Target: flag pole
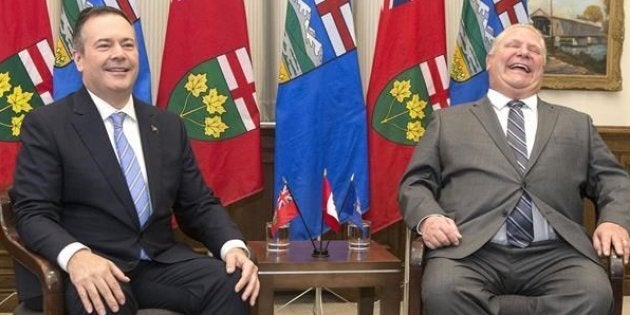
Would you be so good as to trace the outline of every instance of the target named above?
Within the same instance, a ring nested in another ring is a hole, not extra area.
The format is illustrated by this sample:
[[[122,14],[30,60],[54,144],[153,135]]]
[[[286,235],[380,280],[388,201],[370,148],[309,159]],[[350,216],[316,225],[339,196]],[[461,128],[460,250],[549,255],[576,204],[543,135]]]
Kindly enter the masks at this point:
[[[304,218],[303,217],[302,213],[299,208],[298,203],[296,199],[294,194],[292,193],[287,181],[285,177],[283,175],[282,179],[285,186],[291,195],[293,199],[295,206],[301,220],[304,225],[309,236],[309,240],[310,240],[314,249],[315,252],[316,248],[316,245],[314,241],[313,242],[313,237],[311,232]]]
[[[312,257],[319,258],[325,258],[329,257],[329,254],[326,247],[326,249],[323,248],[323,235],[324,217],[324,213],[326,205],[324,204],[322,205],[321,214],[321,223],[320,227],[319,244],[319,249],[315,249],[313,252]],[[326,175],[326,170],[324,167],[324,172],[323,176],[325,181]]]

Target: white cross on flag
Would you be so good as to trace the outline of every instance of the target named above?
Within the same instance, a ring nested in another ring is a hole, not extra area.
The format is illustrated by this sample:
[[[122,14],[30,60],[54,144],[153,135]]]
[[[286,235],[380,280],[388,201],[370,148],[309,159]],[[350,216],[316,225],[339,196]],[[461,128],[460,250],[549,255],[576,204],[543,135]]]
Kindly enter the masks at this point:
[[[316,5],[333,47],[336,56],[339,56],[352,49],[356,46],[355,34],[353,20],[350,3],[346,0],[315,0]]]
[[[443,54],[423,62],[419,65],[426,83],[427,91],[430,97],[430,101],[434,110],[448,107],[449,104],[448,89],[450,79],[445,58]]]
[[[513,24],[524,23],[528,23],[527,9],[524,2],[520,0],[494,0],[495,9],[504,28],[506,28]]]
[[[243,123],[248,131],[255,129],[256,125],[250,113],[258,113],[252,66],[249,55],[245,46],[229,53],[218,57],[219,64],[229,89],[231,93]]]
[[[53,102],[52,93],[52,72],[54,56],[51,48],[46,39],[43,39],[36,44],[23,50],[18,53],[19,57],[36,89],[45,105]]]

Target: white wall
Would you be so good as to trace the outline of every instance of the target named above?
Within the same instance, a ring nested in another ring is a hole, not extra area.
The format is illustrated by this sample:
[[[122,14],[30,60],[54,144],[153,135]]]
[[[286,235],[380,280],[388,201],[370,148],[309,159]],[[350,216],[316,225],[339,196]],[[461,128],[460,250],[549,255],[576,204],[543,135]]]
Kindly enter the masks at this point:
[[[272,108],[275,100],[276,86],[276,78],[280,40],[283,29],[284,12],[287,0],[245,0],[248,22],[253,63],[256,74],[259,105],[264,108]],[[541,97],[548,101],[565,105],[590,114],[593,118],[596,125],[630,126],[630,81],[627,77],[623,82],[623,90],[618,92],[567,90],[545,90],[541,92]],[[136,0],[141,13],[141,18],[151,66],[153,90],[157,91],[168,11],[170,0]],[[366,89],[370,70],[380,4],[381,0],[352,0],[356,18],[357,44],[364,86]],[[462,0],[446,0],[447,34],[449,56],[457,32]],[[626,39],[623,44],[621,63],[622,77],[630,74],[630,40]],[[49,8],[54,37],[57,33],[60,0],[47,0]],[[263,120],[273,119],[273,113],[261,109]],[[624,2],[624,12],[630,12],[630,1],[616,0]],[[630,31],[630,18],[625,18],[624,28]]]

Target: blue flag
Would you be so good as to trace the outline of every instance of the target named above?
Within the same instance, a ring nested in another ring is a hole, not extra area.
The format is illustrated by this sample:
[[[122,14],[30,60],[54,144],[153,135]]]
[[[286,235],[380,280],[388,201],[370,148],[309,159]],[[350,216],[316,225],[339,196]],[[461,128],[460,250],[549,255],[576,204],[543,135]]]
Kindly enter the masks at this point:
[[[354,182],[354,176],[352,176],[346,196],[339,214],[341,222],[350,222],[357,226],[361,231],[363,233],[365,233],[365,229],[363,227],[363,219],[362,217],[363,213],[360,200],[357,195],[356,188]]]
[[[488,89],[488,75],[486,71],[486,56],[491,46],[493,39],[507,27],[512,24],[523,23],[528,23],[527,0],[516,1],[512,0],[464,0],[463,5],[459,32],[452,61],[450,91],[451,105],[456,105],[477,100],[484,96]]]
[[[133,95],[150,104],[151,104],[151,81],[148,60],[138,11],[134,0],[62,0],[62,8],[60,26],[60,34],[56,43],[55,54],[55,63],[53,73],[53,98],[57,100],[79,89],[82,85],[82,79],[72,58],[73,45],[72,38],[76,21],[81,10],[91,6],[103,6],[105,5],[115,7],[123,11],[128,18],[133,24],[136,35],[137,45],[139,56],[139,69],[138,78],[134,86]]]
[[[276,106],[275,183],[275,194],[278,195],[283,185],[283,176],[291,185],[291,191],[308,227],[300,219],[291,221],[290,232],[292,239],[305,239],[318,236],[322,228],[322,175],[325,168],[334,196],[345,196],[349,188],[348,181],[352,174],[356,174],[356,192],[365,210],[368,206],[368,179],[366,120],[366,111],[361,86],[351,10],[349,1],[307,0],[288,1],[280,74],[280,81]],[[343,200],[336,199],[335,206],[339,209]],[[309,230],[316,235],[309,235]]]

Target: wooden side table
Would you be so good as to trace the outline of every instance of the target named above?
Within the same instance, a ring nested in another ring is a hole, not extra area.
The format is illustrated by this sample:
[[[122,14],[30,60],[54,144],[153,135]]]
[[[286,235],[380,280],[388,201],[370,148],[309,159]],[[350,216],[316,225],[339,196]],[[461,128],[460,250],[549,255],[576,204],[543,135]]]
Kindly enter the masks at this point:
[[[254,309],[254,314],[268,315],[273,313],[274,291],[281,289],[305,289],[313,287],[342,288],[359,288],[358,315],[373,314],[374,293],[377,286],[383,288],[380,309],[380,314],[399,314],[400,310],[402,277],[401,261],[387,250],[383,245],[372,242],[367,251],[349,251],[346,241],[331,241],[328,248],[330,254],[329,258],[321,259],[312,257],[313,248],[310,241],[291,241],[288,251],[278,253],[266,251],[266,243],[262,241],[247,242],[258,258],[259,276],[261,286],[257,305]]]

